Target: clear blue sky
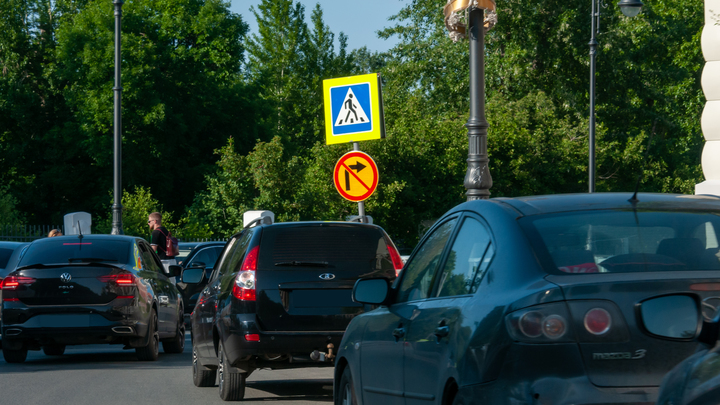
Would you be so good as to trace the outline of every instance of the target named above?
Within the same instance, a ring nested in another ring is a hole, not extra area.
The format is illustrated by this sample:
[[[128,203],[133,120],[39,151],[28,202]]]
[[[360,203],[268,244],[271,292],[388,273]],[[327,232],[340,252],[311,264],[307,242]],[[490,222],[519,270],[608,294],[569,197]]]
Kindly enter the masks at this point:
[[[348,50],[356,49],[365,46],[371,51],[385,51],[393,47],[398,42],[394,36],[386,40],[377,37],[376,32],[386,27],[394,26],[396,22],[388,21],[389,17],[396,14],[404,6],[408,4],[408,0],[303,0],[298,1],[305,6],[306,14],[306,20],[309,24],[310,15],[316,4],[320,4],[324,14],[324,20],[337,39],[339,33],[344,32],[348,37]],[[231,11],[240,14],[249,25],[251,34],[257,34],[257,23],[254,16],[249,10],[254,5],[256,9],[261,0],[231,0]],[[338,45],[336,39],[336,51]]]

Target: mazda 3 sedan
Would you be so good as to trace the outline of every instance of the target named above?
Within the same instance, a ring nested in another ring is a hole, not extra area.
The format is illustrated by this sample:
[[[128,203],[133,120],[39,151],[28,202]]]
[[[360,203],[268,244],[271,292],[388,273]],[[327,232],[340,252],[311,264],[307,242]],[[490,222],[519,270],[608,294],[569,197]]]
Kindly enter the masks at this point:
[[[42,350],[48,355],[63,355],[66,345],[97,344],[121,344],[128,348],[134,348],[140,360],[157,360],[160,341],[165,353],[180,353],[184,350],[185,334],[182,301],[177,290],[159,259],[145,240],[128,236],[110,235],[80,235],[39,239],[28,245],[13,272],[9,273],[2,281],[2,350],[5,360],[10,363],[25,362],[28,350]]]
[[[357,281],[352,292],[355,302],[381,307],[354,317],[340,343],[335,372],[335,403],[345,404],[652,404],[658,399],[658,388],[665,373],[697,350],[702,322],[696,311],[704,300],[720,296],[720,198],[708,196],[650,194],[599,193],[488,199],[464,203],[450,210],[425,234],[394,283],[380,279]]]

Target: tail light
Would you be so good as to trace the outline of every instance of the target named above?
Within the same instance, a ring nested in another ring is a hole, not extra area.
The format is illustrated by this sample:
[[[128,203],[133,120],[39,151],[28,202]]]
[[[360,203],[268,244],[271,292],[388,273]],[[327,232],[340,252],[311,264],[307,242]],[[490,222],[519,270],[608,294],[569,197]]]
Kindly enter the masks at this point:
[[[586,330],[592,334],[598,336],[607,333],[610,329],[612,323],[612,319],[609,313],[605,309],[599,308],[593,308],[586,313],[583,322]]]
[[[131,286],[135,284],[137,279],[133,274],[127,273],[122,274],[106,275],[96,277],[98,280],[105,283],[109,283],[113,282],[119,286]]]
[[[36,279],[30,277],[16,276],[9,276],[2,280],[2,290],[16,290],[19,286],[24,285],[29,285],[35,283]]]
[[[245,334],[244,336],[246,341],[251,342],[258,342],[260,341],[260,337],[259,334]]]
[[[543,343],[573,341],[570,325],[568,321],[570,318],[567,308],[564,303],[555,303],[553,304],[541,305],[511,313],[506,317],[506,326],[511,336],[516,340],[531,343]]]
[[[251,249],[244,259],[241,268],[236,277],[232,292],[233,296],[242,301],[256,301],[256,274],[259,251],[259,245]]]
[[[395,246],[391,243],[387,243],[387,248],[393,264],[395,270],[396,278],[399,274],[403,267],[403,262],[400,255]]]

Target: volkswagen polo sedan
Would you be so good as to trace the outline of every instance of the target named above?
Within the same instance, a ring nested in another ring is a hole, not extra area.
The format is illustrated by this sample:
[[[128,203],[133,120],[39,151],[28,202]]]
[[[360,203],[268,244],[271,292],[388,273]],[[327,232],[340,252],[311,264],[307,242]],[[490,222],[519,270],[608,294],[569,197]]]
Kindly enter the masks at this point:
[[[353,318],[340,344],[335,373],[335,400],[337,404],[652,404],[657,400],[659,383],[668,371],[699,348],[696,339],[703,324],[695,312],[686,309],[720,293],[720,199],[708,196],[648,194],[596,194],[489,199],[464,203],[447,212],[421,240],[394,284],[383,280],[358,280],[353,291],[354,301],[381,307]]]

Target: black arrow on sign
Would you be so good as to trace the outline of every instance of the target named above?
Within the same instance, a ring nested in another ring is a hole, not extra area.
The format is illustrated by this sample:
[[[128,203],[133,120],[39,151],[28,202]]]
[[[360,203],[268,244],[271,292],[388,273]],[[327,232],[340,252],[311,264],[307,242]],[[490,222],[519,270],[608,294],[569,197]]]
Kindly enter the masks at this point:
[[[367,167],[358,161],[357,160],[355,165],[350,165],[349,167],[354,170],[358,173],[365,168]]]

